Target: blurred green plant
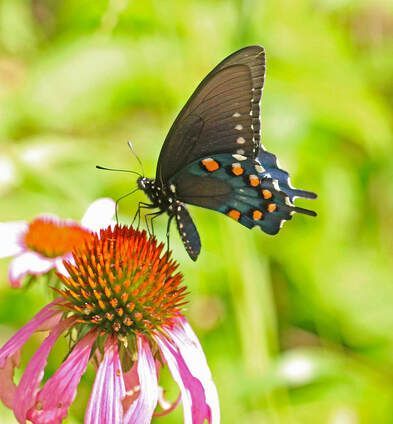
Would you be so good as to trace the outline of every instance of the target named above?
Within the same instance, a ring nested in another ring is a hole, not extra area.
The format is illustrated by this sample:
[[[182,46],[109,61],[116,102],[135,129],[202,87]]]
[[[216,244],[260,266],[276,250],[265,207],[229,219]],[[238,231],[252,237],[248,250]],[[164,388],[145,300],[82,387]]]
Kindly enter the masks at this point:
[[[223,423],[389,423],[393,414],[393,309],[393,155],[393,11],[388,2],[343,0],[213,1],[152,1],[0,0],[0,221],[29,219],[44,211],[78,218],[89,203],[98,196],[120,197],[135,185],[134,179],[124,174],[101,173],[93,168],[97,164],[132,169],[138,166],[125,144],[131,137],[149,175],[154,175],[155,163],[165,134],[180,108],[202,77],[224,56],[247,44],[261,44],[266,48],[268,65],[263,101],[263,140],[269,150],[277,153],[293,175],[294,184],[319,193],[317,220],[298,217],[273,239],[257,231],[250,232],[220,215],[194,208],[192,212],[202,236],[203,252],[197,263],[190,263],[174,231],[171,241],[192,293],[188,314],[203,343],[221,397]],[[6,261],[0,263],[3,284],[0,289],[0,340],[5,340],[44,304],[39,284],[25,292],[15,292],[7,286]],[[67,423],[81,422],[94,373],[84,377]],[[128,223],[141,194],[121,203],[121,221]],[[58,345],[48,364],[54,370],[65,349]],[[181,410],[156,422],[179,423]],[[1,423],[15,422],[9,412],[0,406]],[[162,220],[157,233],[163,237],[166,223]],[[169,386],[169,397],[176,398],[176,388]],[[29,356],[41,340],[33,339]]]

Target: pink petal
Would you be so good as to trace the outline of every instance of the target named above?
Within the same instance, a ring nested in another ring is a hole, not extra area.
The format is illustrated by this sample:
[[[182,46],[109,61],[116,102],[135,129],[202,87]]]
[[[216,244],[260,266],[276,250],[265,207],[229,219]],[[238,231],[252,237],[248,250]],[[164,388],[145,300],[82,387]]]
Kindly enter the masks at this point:
[[[201,382],[204,389],[207,403],[211,410],[211,423],[220,422],[220,411],[218,393],[211,374],[206,358],[199,340],[189,324],[184,318],[180,318],[176,321],[178,325],[173,327],[169,333],[173,341],[179,350],[191,374]]]
[[[88,208],[83,217],[81,221],[81,225],[91,231],[98,232],[102,228],[106,228],[112,224],[113,217],[115,213],[115,203],[112,199],[108,198],[101,198],[93,202]]]
[[[53,259],[45,258],[34,252],[28,251],[16,257],[12,261],[9,267],[9,277],[12,287],[20,287],[22,279],[27,275],[39,275],[43,274],[47,272],[55,266],[55,263]]]
[[[27,231],[28,225],[26,222],[20,221],[18,222],[0,223],[0,258],[16,255],[22,253],[24,249],[23,242],[23,238],[26,231]]]
[[[20,354],[18,352],[13,355],[8,357],[4,367],[0,369],[0,382],[1,380],[0,389],[0,399],[8,408],[12,409],[16,388],[14,381],[14,369],[19,366],[19,358]]]
[[[158,401],[158,396],[159,396],[155,362],[148,341],[142,336],[138,336],[137,339],[138,353],[137,368],[140,388],[138,397],[126,413],[124,419],[124,424],[149,424],[151,420]]]
[[[40,409],[35,408],[28,412],[28,419],[34,423],[49,424],[61,423],[66,416],[69,408],[75,397],[77,387],[82,376],[86,369],[89,359],[92,346],[97,337],[97,333],[91,332],[77,343],[71,353],[52,377],[47,381],[37,397],[36,404],[39,403]]]
[[[57,310],[55,306],[62,302],[61,298],[56,300],[47,305],[30,320],[29,323],[22,327],[0,350],[0,368],[5,367],[7,359],[17,353],[34,332],[52,329],[57,324],[61,317],[62,311]]]
[[[173,377],[179,386],[182,394],[185,423],[194,424],[203,424],[206,418],[209,423],[220,423],[220,413],[218,397],[216,388],[212,380],[211,374],[204,354],[197,338],[188,324],[185,320],[179,319],[176,325],[166,329],[173,342],[158,334],[155,338],[161,350],[171,372]]]
[[[44,375],[44,369],[46,365],[48,356],[53,346],[59,337],[72,323],[72,319],[67,319],[59,322],[53,329],[30,360],[20,381],[15,393],[15,401],[13,407],[15,416],[19,421],[24,423],[26,421],[28,412],[32,407],[36,405],[36,398],[40,383]]]
[[[109,338],[104,348],[105,352],[104,357],[99,367],[94,384],[85,416],[85,424],[100,424],[123,423],[123,413],[122,400],[125,395],[125,389],[122,371],[117,344],[117,340]]]

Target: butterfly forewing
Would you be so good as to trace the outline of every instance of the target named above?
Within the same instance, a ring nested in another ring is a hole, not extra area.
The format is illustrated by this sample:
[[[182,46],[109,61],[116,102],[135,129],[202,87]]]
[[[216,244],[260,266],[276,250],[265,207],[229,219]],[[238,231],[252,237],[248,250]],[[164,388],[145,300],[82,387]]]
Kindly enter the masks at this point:
[[[163,145],[158,162],[156,179],[164,184],[185,166],[207,154],[232,153],[239,152],[250,157],[255,157],[258,151],[260,138],[259,105],[263,84],[265,69],[264,49],[256,45],[242,49],[230,56],[222,62],[205,78],[185,105],[172,126]]]

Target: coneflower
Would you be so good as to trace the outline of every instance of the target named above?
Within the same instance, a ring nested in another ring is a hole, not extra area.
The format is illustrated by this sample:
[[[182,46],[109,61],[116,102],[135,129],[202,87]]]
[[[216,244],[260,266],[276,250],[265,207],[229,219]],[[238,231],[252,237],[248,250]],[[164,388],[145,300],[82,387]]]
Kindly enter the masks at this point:
[[[12,287],[20,287],[24,277],[42,275],[53,269],[64,272],[63,259],[70,259],[72,249],[81,244],[88,238],[91,232],[97,232],[102,228],[106,228],[112,221],[115,211],[115,202],[107,197],[96,200],[90,205],[80,223],[72,220],[61,219],[54,215],[41,215],[30,222],[21,221],[4,223],[0,223],[0,258],[9,257],[14,257],[9,266],[9,279]]]
[[[184,422],[188,424],[219,423],[218,395],[205,356],[195,334],[181,312],[186,296],[186,290],[176,264],[154,238],[147,238],[146,233],[131,228],[115,226],[92,235],[82,246],[73,250],[73,261],[64,262],[68,276],[60,275],[65,287],[58,291],[59,297],[44,308],[0,349],[0,398],[14,413],[19,422],[24,423],[28,420],[34,423],[59,423],[64,419],[75,396],[78,384],[90,360],[97,364],[97,373],[85,416],[85,423],[105,424],[114,423],[150,423],[160,397],[158,378],[160,367],[167,365],[180,390],[184,413]],[[13,383],[13,369],[17,366],[20,349],[35,331],[49,330],[49,334],[28,364],[18,385]],[[74,335],[70,353],[54,374],[41,386],[47,358],[54,344],[63,333]]]

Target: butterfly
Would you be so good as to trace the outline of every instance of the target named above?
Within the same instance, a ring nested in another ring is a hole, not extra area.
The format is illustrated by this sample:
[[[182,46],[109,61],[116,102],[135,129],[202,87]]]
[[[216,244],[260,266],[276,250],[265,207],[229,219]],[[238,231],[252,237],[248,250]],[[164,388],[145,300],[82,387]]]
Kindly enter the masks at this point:
[[[167,238],[171,222],[175,220],[184,246],[192,260],[196,261],[201,249],[200,236],[185,204],[195,205],[223,213],[249,229],[258,226],[266,233],[273,235],[278,233],[284,222],[291,219],[296,212],[316,217],[316,212],[295,206],[294,199],[298,197],[314,199],[317,194],[307,191],[295,189],[291,185],[288,173],[280,168],[275,155],[267,151],[261,143],[260,128],[260,102],[265,76],[265,50],[259,46],[248,46],[230,55],[220,63],[204,78],[178,115],[167,135],[159,156],[155,179],[140,177],[137,181],[138,188],[145,192],[151,203],[141,203],[140,207],[157,208],[158,212],[150,215],[154,217],[166,212],[169,216],[167,231]]]

